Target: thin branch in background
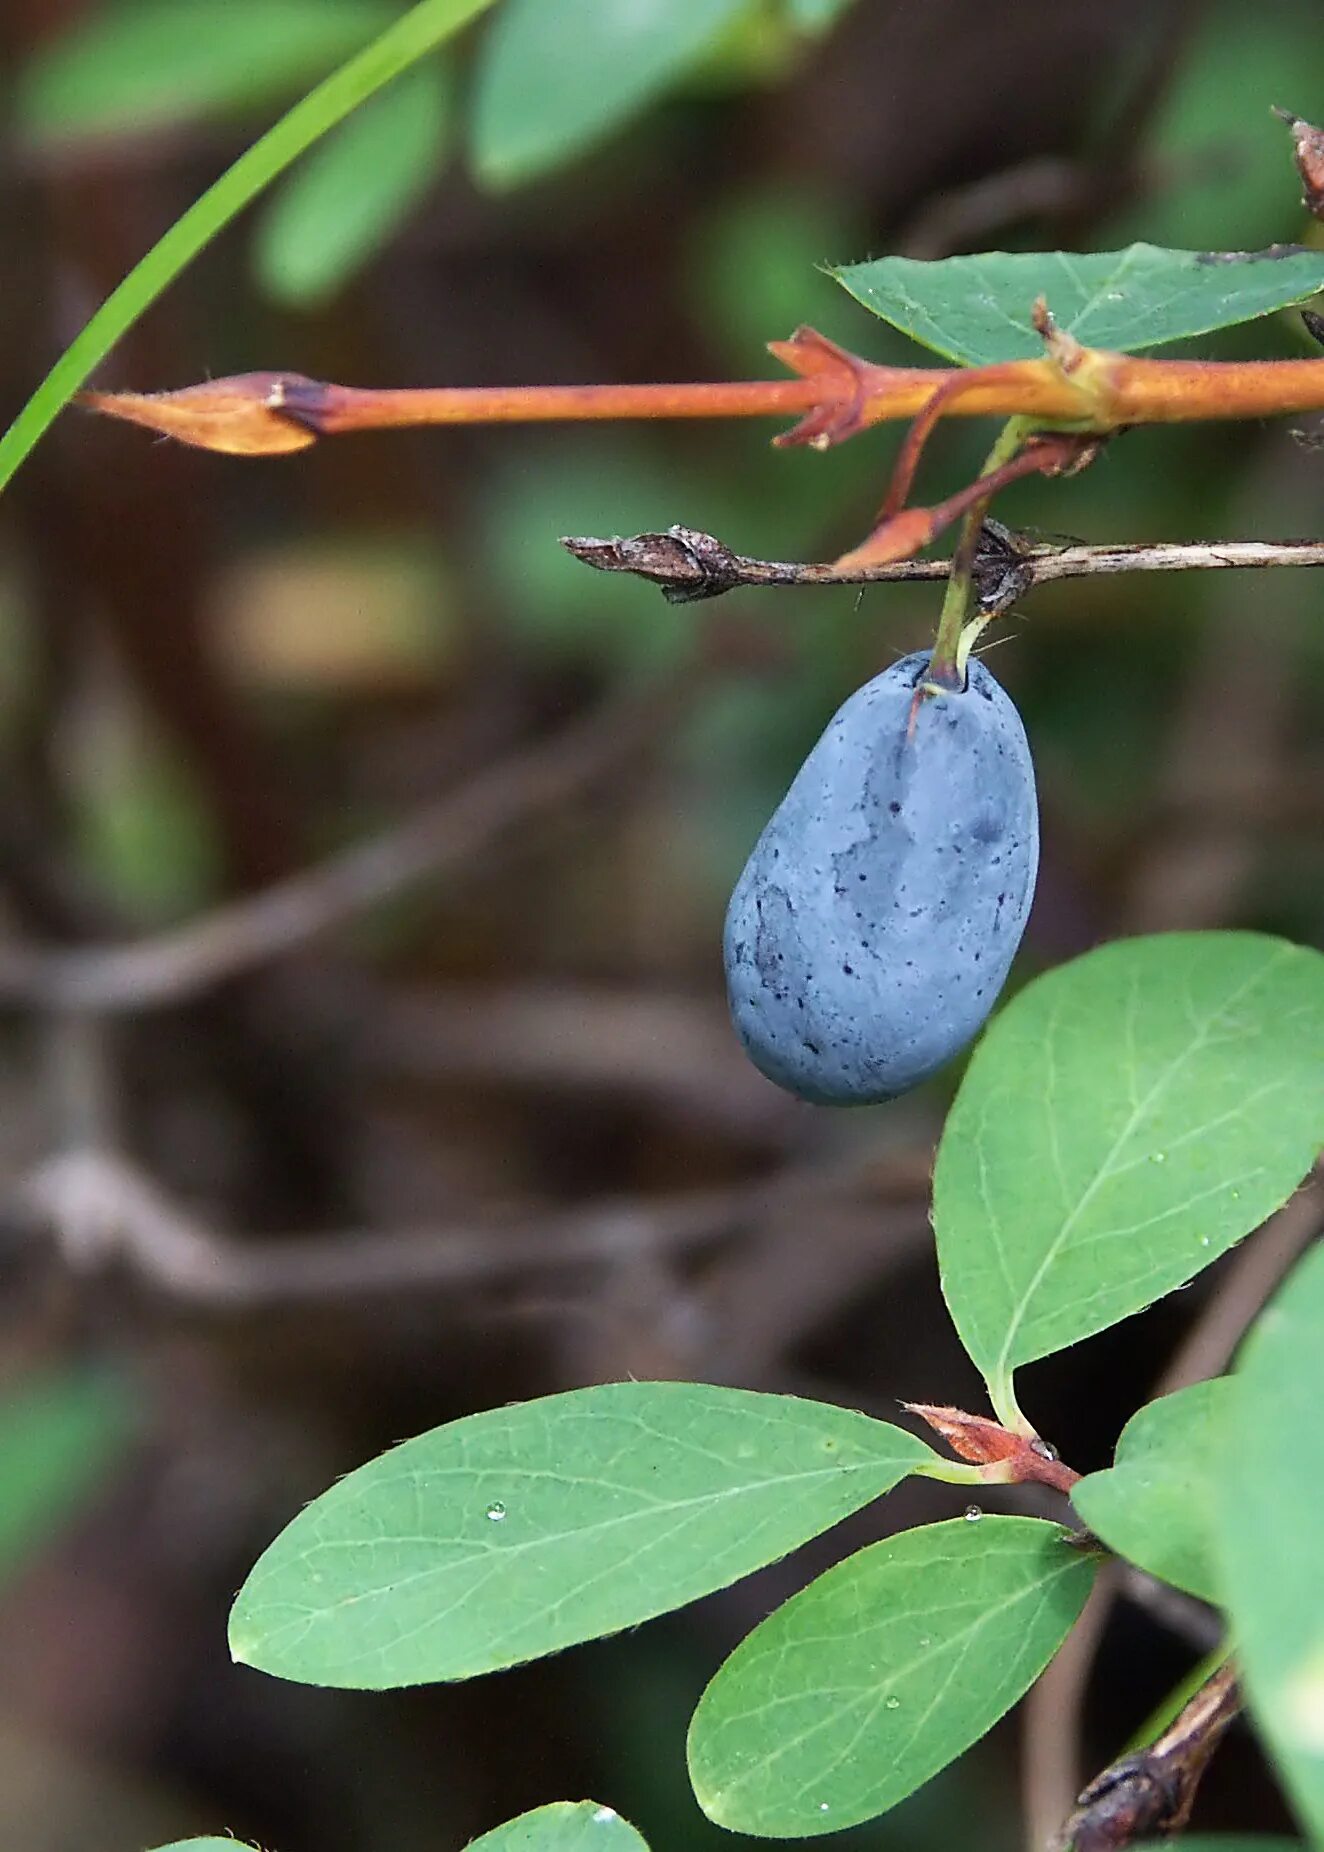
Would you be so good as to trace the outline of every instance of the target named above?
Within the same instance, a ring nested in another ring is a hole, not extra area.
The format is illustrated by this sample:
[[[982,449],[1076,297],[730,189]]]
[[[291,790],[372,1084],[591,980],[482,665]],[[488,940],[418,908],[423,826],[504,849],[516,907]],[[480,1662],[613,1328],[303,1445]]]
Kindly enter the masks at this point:
[[[632,574],[659,585],[669,602],[688,602],[714,597],[745,586],[853,585],[947,580],[950,560],[906,560],[843,569],[834,564],[772,561],[740,555],[710,534],[676,524],[667,530],[614,538],[566,537],[560,542],[572,556],[597,570]],[[1324,566],[1324,541],[1159,543],[1124,546],[1042,546],[989,522],[974,567],[984,609],[988,609],[988,594],[1000,587],[999,603],[1008,603],[1038,585],[1073,578],[1136,572],[1167,572]]]
[[[1043,1852],[1069,1812],[1082,1786],[1078,1721],[1081,1701],[1113,1606],[1121,1573],[1117,1562],[1104,1562],[1084,1607],[1065,1642],[1025,1698],[1020,1711],[1022,1803],[1026,1852]]]
[[[1243,1707],[1233,1667],[1224,1664],[1201,1686],[1169,1727],[1149,1747],[1120,1759],[1093,1780],[1081,1794],[1077,1806],[1055,1843],[1056,1852],[1116,1852],[1151,1839],[1169,1837],[1186,1826],[1198,1787],[1212,1754]]]
[[[135,943],[60,949],[0,948],[0,999],[40,1006],[107,1013],[144,1010],[193,997],[240,973],[291,952],[426,879],[445,873],[457,876],[485,849],[514,828],[561,811],[585,790],[608,779],[669,731],[697,682],[689,669],[644,694],[626,696],[474,778],[469,784],[424,806],[403,822],[308,869],[173,931]]]
[[[953,253],[974,248],[985,237],[1031,220],[1055,220],[1077,210],[1099,192],[1097,178],[1087,166],[1055,156],[1038,156],[955,188],[944,189],[925,205],[899,233],[894,248],[898,255],[927,260],[941,259]]]
[[[3,1213],[10,1242],[48,1237],[73,1271],[94,1274],[118,1267],[144,1288],[181,1305],[219,1312],[242,1312],[492,1284],[514,1278],[577,1269],[612,1269],[650,1255],[674,1255],[711,1246],[747,1229],[755,1232],[766,1215],[791,1203],[806,1206],[857,1196],[875,1205],[918,1208],[928,1199],[930,1151],[896,1152],[891,1158],[783,1171],[769,1179],[658,1198],[589,1205],[484,1227],[375,1230],[242,1241],[216,1231],[174,1202],[131,1163],[111,1151],[87,1148],[68,1152],[45,1164],[14,1193]]]
[[[571,983],[437,984],[403,990],[365,982],[361,999],[351,993],[346,1018],[356,1069],[387,1081],[553,1088],[574,1094],[650,1101],[664,1108],[671,1118],[780,1150],[804,1141],[812,1123],[799,1103],[753,1068],[731,1032],[721,1001],[651,987],[635,989]]]
[[[1184,677],[1172,693],[1165,736],[1152,768],[1152,820],[1128,861],[1111,921],[1115,932],[1138,934],[1216,926],[1236,916],[1239,898],[1253,880],[1262,854],[1265,821],[1258,817],[1237,829],[1227,822],[1216,832],[1190,831],[1180,818],[1159,819],[1174,799],[1199,799],[1216,816],[1219,808],[1214,789],[1225,769],[1234,767],[1244,790],[1273,777],[1284,758],[1299,697],[1293,649],[1268,648],[1246,623],[1246,599],[1226,581],[1208,596],[1199,628],[1188,643]],[[1277,587],[1264,592],[1264,605],[1278,608]],[[1286,474],[1291,464],[1279,454],[1278,465]]]

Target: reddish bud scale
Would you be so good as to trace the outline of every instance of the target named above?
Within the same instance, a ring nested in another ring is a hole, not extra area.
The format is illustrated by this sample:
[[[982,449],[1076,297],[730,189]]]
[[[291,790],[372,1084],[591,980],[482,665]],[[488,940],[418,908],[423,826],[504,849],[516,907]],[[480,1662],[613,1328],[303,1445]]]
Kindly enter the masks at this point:
[[[1324,131],[1298,117],[1279,111],[1292,129],[1296,162],[1302,183],[1303,195],[1302,203],[1313,216],[1324,221]]]
[[[989,1483],[1028,1483],[1041,1484],[1068,1494],[1081,1476],[1063,1463],[1038,1436],[1011,1431],[992,1418],[975,1415],[950,1406],[903,1403],[905,1410],[918,1416],[943,1437],[960,1459],[987,1469],[983,1475]]]

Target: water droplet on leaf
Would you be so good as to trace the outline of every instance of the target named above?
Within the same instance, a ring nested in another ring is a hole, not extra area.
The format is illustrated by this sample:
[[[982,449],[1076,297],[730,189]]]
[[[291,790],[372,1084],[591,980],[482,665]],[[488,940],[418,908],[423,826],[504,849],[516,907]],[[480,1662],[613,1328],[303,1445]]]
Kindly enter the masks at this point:
[[[966,1507],[963,1515],[966,1521],[975,1522],[981,1519],[984,1514],[981,1507],[972,1504]]]
[[[896,1695],[889,1695],[885,1701],[885,1708],[889,1710],[894,1711],[900,1708],[901,1701]]]
[[[504,1520],[507,1514],[507,1509],[503,1502],[495,1501],[486,1510],[487,1519],[494,1522]]]

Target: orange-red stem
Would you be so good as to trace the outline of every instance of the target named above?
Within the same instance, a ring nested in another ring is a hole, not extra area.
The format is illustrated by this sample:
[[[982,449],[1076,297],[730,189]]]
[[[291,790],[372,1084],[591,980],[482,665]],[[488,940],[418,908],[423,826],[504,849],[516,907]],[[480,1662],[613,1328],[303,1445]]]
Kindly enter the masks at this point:
[[[249,374],[159,394],[84,392],[82,404],[202,447],[238,454],[276,454],[302,449],[323,434],[408,426],[470,423],[743,417],[801,415],[778,443],[828,446],[883,420],[917,419],[883,513],[895,513],[904,500],[925,439],[940,416],[1014,416],[1101,434],[1135,424],[1242,418],[1324,410],[1324,360],[1221,362],[1150,360],[1085,348],[1052,329],[1045,310],[1042,318],[1047,350],[1041,357],[969,369],[882,366],[860,359],[807,328],[770,347],[796,377],[778,380],[646,384],[396,389],[352,388],[274,372]]]
[[[822,399],[822,384],[812,376],[793,380],[606,385],[378,390],[330,386],[317,388],[320,404],[310,421],[325,433],[373,428],[469,422],[519,422],[783,416],[816,407]],[[1254,418],[1286,412],[1324,411],[1324,359],[1223,362],[1157,360],[1117,357],[1107,376],[1107,408],[1112,425]],[[1050,360],[1029,360],[974,370],[882,367],[861,362],[860,425],[913,417],[927,410],[941,388],[940,416],[1013,416],[1076,419],[1084,409],[1070,379]]]
[[[587,385],[367,390],[335,386],[317,387],[317,405],[308,418],[320,433],[424,425],[481,423],[654,419],[692,419],[795,415],[817,404],[820,390],[811,379],[599,386]],[[296,388],[287,394],[289,413],[298,417],[300,396]]]

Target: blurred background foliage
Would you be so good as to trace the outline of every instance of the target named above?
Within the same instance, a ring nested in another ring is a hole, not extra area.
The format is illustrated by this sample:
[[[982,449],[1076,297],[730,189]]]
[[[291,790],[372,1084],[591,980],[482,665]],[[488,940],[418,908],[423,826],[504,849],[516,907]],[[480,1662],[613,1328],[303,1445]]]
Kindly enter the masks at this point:
[[[138,1005],[58,1007],[37,981],[8,983],[0,1048],[0,1842],[32,1852],[115,1852],[217,1825],[286,1852],[423,1852],[550,1798],[590,1791],[632,1817],[656,1847],[718,1845],[683,1782],[684,1720],[721,1653],[842,1538],[642,1633],[472,1687],[368,1698],[283,1687],[224,1661],[225,1607],[255,1551],[327,1479],[408,1432],[515,1397],[634,1372],[803,1390],[890,1412],[898,1394],[958,1402],[976,1392],[941,1311],[926,1221],[927,1162],[955,1076],[891,1107],[840,1116],[784,1101],[742,1062],[724,1020],[718,943],[729,885],[800,757],[849,689],[931,633],[933,588],[749,592],[687,608],[569,561],[556,536],[693,524],[752,554],[827,558],[863,531],[896,440],[875,432],[828,456],[770,451],[759,427],[421,432],[342,440],[269,464],[198,456],[68,416],[20,476],[0,513],[0,856],[6,945],[29,957],[162,930],[276,883],[337,850],[458,805],[437,866],[338,932]],[[337,129],[207,253],[120,347],[99,383],[153,389],[261,366],[380,385],[713,377],[766,370],[762,344],[804,321],[878,359],[915,357],[817,268],[868,254],[1155,243],[1238,249],[1309,237],[1273,104],[1324,112],[1324,35],[1312,0],[1118,0],[1104,9],[1007,0],[502,0],[487,18]],[[1313,574],[1097,579],[1044,590],[996,631],[992,663],[1024,710],[1041,772],[1045,860],[1022,976],[1118,932],[1236,923],[1321,942],[1324,646]],[[3,385],[11,410],[133,260],[273,115],[396,15],[390,0],[11,0]],[[998,510],[1009,522],[1093,541],[1317,534],[1324,470],[1318,430],[1273,425],[1128,435],[1080,480],[1018,487]],[[1033,1374],[1030,1410],[1078,1468],[1095,1467],[1220,1277]],[[1015,1723],[890,1819],[848,1837],[872,1852],[1018,1843]],[[1085,1719],[1086,1773],[1105,1760],[1193,1658],[1189,1645],[1123,1604],[1104,1641]],[[1281,1827],[1277,1796],[1244,1737],[1227,1750],[1200,1805],[1207,1825]],[[947,1508],[945,1493],[919,1485],[844,1527],[850,1544]],[[925,461],[935,499],[976,468],[988,432],[947,430]],[[1305,352],[1297,316],[1199,344],[1200,353]],[[549,805],[547,753],[575,726],[608,740]],[[497,770],[508,794],[500,830],[467,795]]]

